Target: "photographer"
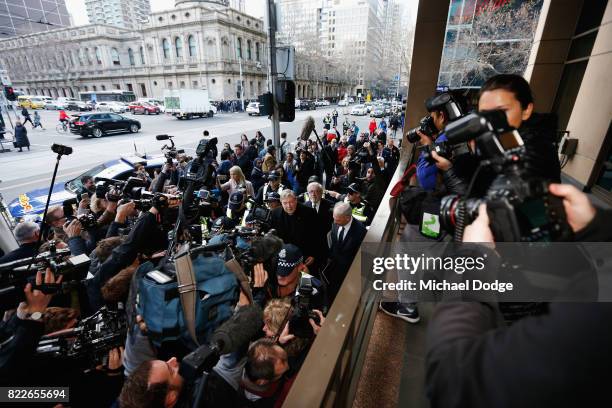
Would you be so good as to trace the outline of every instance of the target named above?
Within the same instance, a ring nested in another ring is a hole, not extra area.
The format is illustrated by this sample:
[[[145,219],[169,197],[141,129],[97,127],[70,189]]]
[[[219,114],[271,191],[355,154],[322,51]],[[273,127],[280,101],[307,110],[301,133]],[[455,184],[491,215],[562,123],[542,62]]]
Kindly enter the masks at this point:
[[[612,306],[608,303],[551,303],[547,314],[525,318],[510,327],[502,327],[498,303],[465,302],[441,302],[436,308],[428,330],[427,373],[426,388],[432,407],[476,407],[553,406],[558,407],[595,406],[604,399],[611,379],[609,367],[612,363],[611,354],[607,352],[612,336],[611,326],[603,323],[612,319]],[[579,241],[612,240],[612,212],[593,208],[586,195],[570,185],[551,184],[549,188],[551,193],[562,198],[567,220]],[[486,207],[483,203],[479,210],[479,215],[465,231],[463,242],[494,244]]]
[[[370,163],[370,167],[367,169],[365,178],[362,187],[362,191],[364,191],[364,200],[369,203],[374,213],[376,212],[384,196],[387,186],[387,179],[383,173],[377,157],[370,143],[365,143],[364,147],[369,154],[368,159]]]

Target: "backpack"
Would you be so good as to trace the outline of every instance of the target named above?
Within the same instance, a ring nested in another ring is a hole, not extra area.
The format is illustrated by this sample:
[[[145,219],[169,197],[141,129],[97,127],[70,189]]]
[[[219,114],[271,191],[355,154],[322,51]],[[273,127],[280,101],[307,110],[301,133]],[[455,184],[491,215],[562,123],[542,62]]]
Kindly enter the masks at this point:
[[[176,262],[162,261],[157,268],[150,262],[142,264],[137,272],[142,278],[138,283],[136,306],[137,313],[142,316],[147,326],[147,337],[158,347],[167,341],[179,340],[192,350],[198,345],[207,343],[215,329],[231,316],[239,295],[237,278],[227,267],[221,255],[204,252],[194,255],[188,252],[185,254],[187,262],[191,261],[191,268],[193,272],[195,295],[188,302],[193,304],[184,304],[180,294],[176,268],[179,263],[179,254]],[[184,310],[194,310],[194,318],[192,322],[185,318]],[[189,289],[184,283],[181,287]]]

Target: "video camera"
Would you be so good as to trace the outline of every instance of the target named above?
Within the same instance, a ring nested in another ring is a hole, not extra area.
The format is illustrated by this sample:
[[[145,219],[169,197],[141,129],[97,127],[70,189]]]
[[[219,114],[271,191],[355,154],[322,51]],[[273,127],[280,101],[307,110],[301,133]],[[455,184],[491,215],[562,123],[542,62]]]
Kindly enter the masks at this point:
[[[483,167],[489,167],[497,174],[484,197],[469,197],[469,189],[465,197],[451,195],[441,198],[440,219],[442,227],[450,233],[454,233],[456,241],[462,237],[464,227],[472,222],[478,215],[478,208],[481,203],[486,203],[491,226],[496,242],[565,241],[571,239],[572,235],[565,213],[561,199],[549,193],[548,188],[549,183],[542,179],[531,177],[526,173],[524,160],[525,150],[523,141],[519,133],[508,125],[505,113],[499,110],[470,114],[448,125],[444,131],[448,139],[447,144],[451,146],[475,139],[477,148],[477,153],[481,160],[479,169]],[[474,175],[470,185],[472,186],[478,170]]]
[[[173,141],[173,136],[165,134],[160,135],[156,135],[156,140],[160,141],[161,140],[169,140],[171,145],[164,145],[161,149],[166,159],[166,163],[173,164],[173,160],[176,160],[178,155],[184,153],[184,149],[177,149]]]
[[[23,290],[28,283],[32,283],[32,289],[37,289],[48,294],[55,294],[80,283],[87,273],[90,263],[90,258],[86,255],[71,256],[70,249],[56,249],[53,240],[50,245],[50,250],[40,254],[34,258],[27,258],[0,265],[0,310],[8,310],[14,308],[25,299]],[[38,271],[44,271],[49,267],[53,273],[64,275],[71,280],[66,279],[60,284],[50,284],[44,283],[40,285],[35,285],[35,276]]]
[[[292,313],[289,319],[289,331],[297,337],[306,338],[311,338],[314,334],[313,329],[309,322],[310,317],[318,324],[320,324],[319,316],[313,311],[314,307],[312,299],[314,294],[314,289],[312,283],[312,278],[306,276],[302,276],[296,294],[292,300]]]
[[[76,359],[84,361],[88,367],[92,368],[104,361],[110,350],[124,345],[127,333],[127,322],[125,313],[122,309],[116,310],[110,310],[105,306],[89,317],[82,320],[72,330],[65,330],[53,335],[43,336],[38,345],[36,351],[38,355],[44,355],[62,358]]]

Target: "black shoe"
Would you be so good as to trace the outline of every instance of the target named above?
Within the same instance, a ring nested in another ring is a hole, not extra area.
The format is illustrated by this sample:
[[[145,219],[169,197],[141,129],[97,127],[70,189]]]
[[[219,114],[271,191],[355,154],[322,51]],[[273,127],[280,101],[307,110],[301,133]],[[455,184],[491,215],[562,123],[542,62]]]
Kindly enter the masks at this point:
[[[416,305],[412,306],[407,306],[401,303],[397,302],[385,302],[381,301],[379,304],[379,309],[389,316],[395,317],[406,321],[412,323],[416,323],[420,320],[420,316]]]
[[[23,150],[21,148],[17,151],[19,152],[23,152]]]

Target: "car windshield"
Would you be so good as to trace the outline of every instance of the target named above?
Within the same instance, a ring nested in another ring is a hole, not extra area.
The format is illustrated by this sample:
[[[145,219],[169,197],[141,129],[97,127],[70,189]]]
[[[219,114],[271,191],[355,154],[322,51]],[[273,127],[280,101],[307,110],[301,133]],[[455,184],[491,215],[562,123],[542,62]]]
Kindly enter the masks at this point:
[[[92,116],[90,115],[80,115],[82,116],[77,116],[75,117],[75,121],[86,121]]]
[[[82,188],[81,177],[87,176],[94,177],[107,167],[105,164],[101,164],[85,172],[73,179],[69,181],[65,184],[65,189],[74,193],[78,192]]]

